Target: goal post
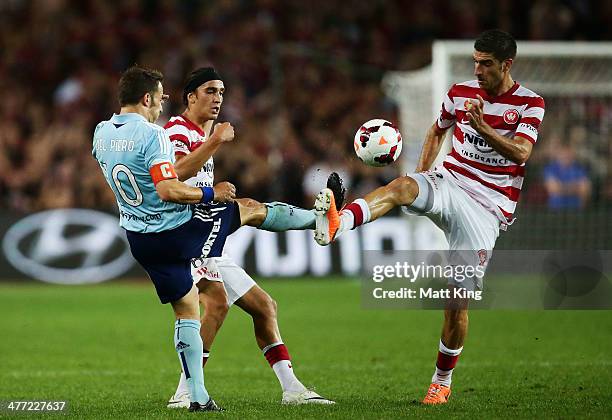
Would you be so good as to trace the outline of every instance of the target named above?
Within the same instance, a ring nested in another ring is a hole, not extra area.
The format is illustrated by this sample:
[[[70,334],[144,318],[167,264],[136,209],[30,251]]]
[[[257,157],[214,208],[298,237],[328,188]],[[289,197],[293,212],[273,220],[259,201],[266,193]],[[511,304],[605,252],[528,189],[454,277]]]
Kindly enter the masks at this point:
[[[563,247],[576,247],[606,249],[612,248],[612,184],[612,68],[612,42],[544,42],[518,41],[517,55],[512,68],[512,76],[516,81],[544,97],[546,104],[546,112],[538,140],[528,164],[527,173],[517,212],[518,221],[500,240],[499,246],[510,248],[524,247],[545,249]],[[383,92],[398,104],[401,131],[405,142],[402,163],[406,172],[412,172],[418,159],[425,132],[437,117],[444,96],[452,84],[473,79],[473,41],[435,41],[432,48],[432,65],[415,71],[387,73],[382,82]],[[551,208],[543,179],[543,173],[561,144],[568,145],[575,155],[575,161],[588,172],[590,192],[582,208]],[[437,160],[438,163],[451,148],[448,139]]]

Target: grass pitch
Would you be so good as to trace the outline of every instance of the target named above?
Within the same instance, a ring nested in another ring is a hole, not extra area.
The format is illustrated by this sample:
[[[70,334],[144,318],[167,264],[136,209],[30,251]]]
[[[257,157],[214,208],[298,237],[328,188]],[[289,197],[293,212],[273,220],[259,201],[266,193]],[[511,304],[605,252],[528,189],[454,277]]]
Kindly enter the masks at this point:
[[[278,301],[281,332],[293,359],[295,372],[304,383],[337,402],[336,406],[280,406],[280,391],[276,378],[255,345],[250,318],[238,308],[232,309],[218,337],[206,368],[206,385],[213,396],[228,412],[213,415],[220,418],[393,418],[411,416],[430,418],[448,417],[471,418],[555,418],[612,417],[612,363],[609,356],[612,343],[612,311],[472,311],[469,337],[453,378],[453,394],[448,405],[428,408],[419,404],[429,384],[435,362],[442,315],[439,311],[362,310],[358,282],[338,279],[271,280],[260,283]],[[164,408],[178,381],[179,365],[172,343],[173,321],[170,308],[160,306],[150,283],[117,282],[91,286],[69,287],[35,284],[4,284],[0,286],[0,400],[68,400],[68,418],[104,418],[185,417],[198,415]],[[6,410],[0,416],[12,416]]]

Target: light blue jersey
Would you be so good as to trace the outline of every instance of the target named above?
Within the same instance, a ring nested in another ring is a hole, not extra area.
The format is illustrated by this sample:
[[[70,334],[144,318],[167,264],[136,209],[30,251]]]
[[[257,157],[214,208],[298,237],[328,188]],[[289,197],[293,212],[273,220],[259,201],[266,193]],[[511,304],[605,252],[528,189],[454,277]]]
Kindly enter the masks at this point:
[[[92,154],[97,160],[109,185],[115,194],[120,214],[120,226],[129,231],[146,233],[164,231],[178,227],[192,218],[191,206],[162,201],[157,192],[149,170],[155,165],[164,162],[175,162],[173,146],[163,128],[148,122],[141,114],[129,113],[127,114],[114,114],[110,120],[99,123],[94,133]]]

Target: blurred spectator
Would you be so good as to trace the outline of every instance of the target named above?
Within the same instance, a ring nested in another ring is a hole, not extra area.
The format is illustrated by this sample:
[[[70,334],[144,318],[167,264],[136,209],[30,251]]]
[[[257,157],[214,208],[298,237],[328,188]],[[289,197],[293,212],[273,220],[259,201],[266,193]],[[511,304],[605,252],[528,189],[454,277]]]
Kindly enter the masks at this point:
[[[316,6],[299,0],[126,0],[118,3],[99,0],[0,0],[0,89],[4,95],[0,105],[0,208],[26,212],[51,207],[81,206],[115,209],[114,199],[90,156],[91,136],[95,124],[118,110],[115,94],[119,73],[133,63],[160,69],[165,73],[165,90],[172,96],[162,120],[182,111],[181,81],[195,66],[214,65],[226,80],[227,92],[221,118],[230,120],[236,127],[236,140],[219,151],[216,157],[216,178],[236,182],[239,194],[263,200],[278,199],[311,207],[312,172],[343,168],[352,182],[352,192],[357,194],[397,175],[400,166],[375,171],[354,160],[351,141],[357,126],[374,117],[398,121],[397,111],[380,90],[380,79],[387,70],[411,70],[429,64],[431,40],[438,38],[471,38],[484,29],[497,26],[513,32],[517,39],[602,39],[612,36],[612,7],[609,2],[501,1],[494,7],[484,0],[450,2],[442,0],[420,3],[392,0],[370,0],[317,2]],[[603,179],[609,176],[605,168],[591,167]],[[607,161],[595,152],[588,161]],[[577,132],[576,143],[591,141]],[[555,114],[547,109],[547,120]]]
[[[559,147],[556,152],[556,159],[549,163],[544,169],[544,181],[548,196],[548,207],[553,210],[576,210],[584,208],[588,202],[591,192],[591,185],[586,168],[576,161],[575,156],[575,151],[570,145],[564,144]]]

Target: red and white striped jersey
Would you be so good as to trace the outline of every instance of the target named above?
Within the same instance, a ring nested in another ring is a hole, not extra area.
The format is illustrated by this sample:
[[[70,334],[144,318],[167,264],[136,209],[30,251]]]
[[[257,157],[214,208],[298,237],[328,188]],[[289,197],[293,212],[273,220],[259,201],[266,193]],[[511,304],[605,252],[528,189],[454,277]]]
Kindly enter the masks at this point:
[[[207,138],[207,134],[203,131],[193,122],[181,115],[172,117],[164,126],[174,147],[175,156],[186,155],[192,152],[204,143]],[[214,164],[212,156],[197,174],[184,182],[190,185],[197,187],[212,187],[214,180]]]
[[[509,138],[522,137],[535,144],[537,140],[538,130],[544,116],[545,106],[543,98],[532,91],[516,83],[510,90],[500,96],[492,97],[480,88],[477,80],[454,84],[445,96],[437,123],[439,128],[446,129],[454,125],[451,151],[444,159],[443,166],[456,178],[458,185],[477,201],[494,214],[504,223],[511,223],[525,175],[525,164],[519,165],[507,159],[493,149],[470,125],[466,116],[468,100],[475,99],[478,93],[484,100],[484,120],[501,135]]]

